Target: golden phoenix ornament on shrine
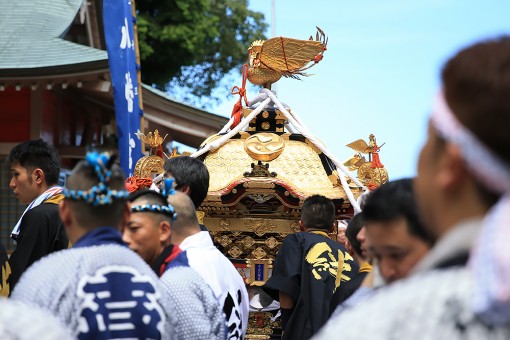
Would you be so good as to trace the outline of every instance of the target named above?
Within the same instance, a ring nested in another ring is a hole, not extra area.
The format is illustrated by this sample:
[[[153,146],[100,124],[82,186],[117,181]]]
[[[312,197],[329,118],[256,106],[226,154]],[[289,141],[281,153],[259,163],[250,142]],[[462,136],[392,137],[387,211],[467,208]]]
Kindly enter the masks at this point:
[[[323,57],[324,52],[326,51],[327,39],[326,35],[318,26],[315,39],[311,36],[309,40],[304,40],[282,37],[276,37],[265,41],[261,40],[253,42],[248,50],[249,54],[249,67],[247,73],[247,78],[251,83],[269,88],[283,76],[297,79],[301,76],[310,76],[303,72],[317,64]]]
[[[388,182],[388,173],[384,166],[380,160],[379,154],[380,148],[385,144],[379,145],[377,144],[375,136],[372,134],[369,135],[369,143],[367,144],[363,139],[359,139],[351,143],[347,144],[347,146],[357,152],[353,157],[342,164],[352,171],[357,170],[359,179],[371,190],[372,190],[387,182]],[[369,154],[369,161],[367,162],[365,158],[362,154]]]

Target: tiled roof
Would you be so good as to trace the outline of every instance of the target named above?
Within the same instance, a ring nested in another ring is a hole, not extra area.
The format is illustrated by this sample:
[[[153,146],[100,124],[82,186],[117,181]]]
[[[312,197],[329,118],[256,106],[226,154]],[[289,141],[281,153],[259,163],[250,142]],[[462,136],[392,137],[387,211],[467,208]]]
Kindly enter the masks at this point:
[[[84,63],[108,59],[106,51],[96,49],[64,40],[60,38],[71,24],[82,4],[82,0],[0,0],[0,60],[0,69],[19,69],[49,67]]]
[[[19,41],[14,44],[9,44],[0,48],[0,69],[6,69],[35,68],[75,64],[107,59],[107,55],[106,51],[96,49],[57,38],[44,39],[31,41]]]

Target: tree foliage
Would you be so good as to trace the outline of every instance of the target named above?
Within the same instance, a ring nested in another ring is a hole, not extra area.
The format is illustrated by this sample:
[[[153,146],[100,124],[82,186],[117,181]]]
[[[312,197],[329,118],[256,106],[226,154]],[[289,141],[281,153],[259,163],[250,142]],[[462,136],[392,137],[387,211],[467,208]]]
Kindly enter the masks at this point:
[[[224,76],[234,69],[240,69],[242,64],[247,61],[247,49],[254,40],[265,39],[264,35],[267,25],[263,14],[247,9],[247,0],[143,0],[137,2],[137,20],[143,82],[154,85],[159,89],[172,92],[171,84],[176,85],[197,97],[211,97],[212,92],[220,83]]]

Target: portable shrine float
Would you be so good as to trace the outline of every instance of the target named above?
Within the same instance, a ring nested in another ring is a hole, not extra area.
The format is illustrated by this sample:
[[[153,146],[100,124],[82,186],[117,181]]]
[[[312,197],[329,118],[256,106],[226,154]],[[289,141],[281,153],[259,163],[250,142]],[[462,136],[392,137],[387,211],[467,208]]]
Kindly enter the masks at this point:
[[[377,187],[388,180],[387,172],[379,159],[379,148],[372,134],[367,144],[363,139],[347,145],[357,152],[354,158],[342,164],[310,133],[290,107],[282,103],[270,89],[270,85],[282,76],[297,77],[306,69],[320,61],[326,48],[326,38],[319,29],[315,40],[299,40],[281,37],[269,39],[265,42],[257,41],[250,48],[250,65],[243,67],[243,76],[253,83],[264,87],[256,98],[242,107],[241,99],[237,103],[231,120],[223,130],[205,140],[198,151],[191,156],[203,159],[210,173],[209,192],[198,213],[200,221],[207,226],[215,244],[235,265],[249,287],[251,311],[247,339],[268,339],[279,338],[281,333],[278,313],[278,304],[270,299],[259,287],[265,283],[271,274],[272,265],[282,241],[287,235],[299,231],[300,208],[305,198],[314,194],[321,194],[331,199],[335,203],[337,220],[349,219],[355,212],[360,210],[357,200],[364,191]],[[235,91],[243,98],[245,92],[243,87]],[[357,170],[357,176],[352,175],[351,170]],[[362,154],[369,154],[368,162]]]
[[[289,106],[282,103],[270,89],[271,84],[283,76],[295,78],[304,75],[303,71],[319,62],[326,48],[327,39],[319,28],[315,39],[302,40],[280,37],[254,42],[248,51],[250,64],[243,67],[243,87],[236,89],[240,97],[229,122],[222,130],[206,139],[198,151],[190,156],[203,160],[210,173],[209,193],[197,212],[200,221],[207,227],[215,244],[233,263],[245,281],[250,295],[250,317],[246,339],[280,339],[281,327],[278,315],[279,304],[263,292],[261,287],[271,275],[273,261],[283,240],[287,235],[299,231],[300,208],[305,198],[315,194],[325,195],[334,202],[337,220],[349,219],[360,210],[358,200],[362,193],[375,188],[388,180],[388,175],[379,158],[379,148],[372,134],[368,143],[361,139],[346,145],[357,152],[348,162],[339,162],[308,130]],[[155,151],[139,160],[135,169],[135,176],[142,178],[150,177],[163,172],[162,152],[158,151],[164,139],[156,132],[138,136]],[[246,78],[254,84],[265,86],[251,103],[246,100],[244,85]],[[368,162],[362,154],[369,154]],[[336,238],[336,230],[330,237]],[[246,103],[244,108],[241,99]]]

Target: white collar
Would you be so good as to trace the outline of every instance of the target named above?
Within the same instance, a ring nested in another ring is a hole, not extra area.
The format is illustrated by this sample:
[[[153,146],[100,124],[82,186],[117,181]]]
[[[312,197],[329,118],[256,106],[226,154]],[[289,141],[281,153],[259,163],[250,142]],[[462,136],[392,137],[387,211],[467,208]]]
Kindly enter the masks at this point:
[[[482,222],[482,218],[473,218],[459,223],[456,225],[437,241],[426,256],[418,263],[412,271],[412,274],[429,271],[430,270],[443,261],[464,251],[469,251],[476,240],[481,228]]]

